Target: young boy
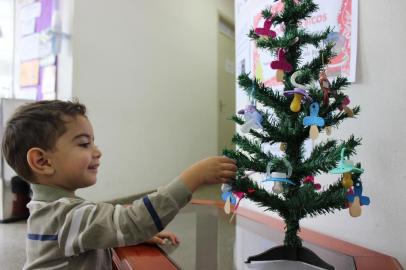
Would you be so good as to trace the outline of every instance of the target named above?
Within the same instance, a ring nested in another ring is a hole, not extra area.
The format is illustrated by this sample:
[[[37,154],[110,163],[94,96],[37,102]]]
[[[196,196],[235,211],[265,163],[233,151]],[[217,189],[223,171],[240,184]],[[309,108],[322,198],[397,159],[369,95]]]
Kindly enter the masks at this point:
[[[136,201],[129,207],[104,203],[92,203],[74,195],[75,190],[94,185],[102,153],[94,143],[93,129],[86,115],[86,107],[79,103],[54,100],[31,103],[20,107],[8,122],[3,135],[2,149],[4,156],[9,164],[17,173],[31,184],[33,195],[32,200],[28,205],[31,214],[28,220],[27,259],[24,269],[112,269],[112,262],[110,248],[140,243],[152,238],[152,242],[160,241],[164,237],[170,237],[173,243],[177,241],[172,233],[159,233],[189,201],[192,193],[200,186],[206,184],[224,183],[235,177],[237,168],[234,161],[225,157],[213,157],[200,161],[183,171],[180,176],[156,192]]]

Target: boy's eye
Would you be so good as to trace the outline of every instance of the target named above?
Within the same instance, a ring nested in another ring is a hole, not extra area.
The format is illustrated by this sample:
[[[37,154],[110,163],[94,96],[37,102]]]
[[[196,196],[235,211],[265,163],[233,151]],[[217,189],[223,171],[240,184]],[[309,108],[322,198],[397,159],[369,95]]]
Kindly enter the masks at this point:
[[[90,145],[90,143],[86,142],[88,143],[80,143],[79,146],[85,148],[89,147]]]

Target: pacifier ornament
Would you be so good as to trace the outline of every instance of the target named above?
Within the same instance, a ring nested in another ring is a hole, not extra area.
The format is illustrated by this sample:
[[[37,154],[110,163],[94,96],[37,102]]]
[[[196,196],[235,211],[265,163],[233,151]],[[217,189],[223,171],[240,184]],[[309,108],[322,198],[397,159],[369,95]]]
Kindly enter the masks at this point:
[[[244,116],[245,122],[241,127],[241,132],[246,133],[247,133],[252,129],[257,129],[262,128],[261,121],[262,123],[262,115],[259,113],[254,105],[249,105],[244,109],[238,111],[238,114],[242,114]]]
[[[226,214],[230,214],[231,210],[231,204],[235,205],[234,210],[234,212],[230,220],[230,222],[231,222],[235,215],[238,208],[240,202],[245,196],[246,195],[242,192],[233,192],[231,186],[227,184],[222,184],[221,188],[222,192],[221,198],[225,201],[224,210]],[[250,192],[250,190],[247,191]]]
[[[319,190],[321,189],[321,185],[319,183],[315,183],[314,176],[310,175],[312,176],[306,176],[303,181],[303,184],[308,184],[312,185],[315,190]]]
[[[294,97],[290,105],[290,108],[292,112],[299,112],[301,109],[301,104],[303,99],[306,101],[312,101],[312,99],[309,94],[306,90],[305,91],[306,87],[307,86],[296,83],[296,78],[300,73],[302,71],[297,71],[292,74],[291,78],[291,82],[293,86],[295,86],[294,90],[289,90],[284,92],[285,97],[286,96],[291,96],[293,95]]]
[[[288,183],[293,184],[287,177],[286,173],[276,172],[272,172],[269,178],[268,178],[264,181],[274,181],[274,186],[272,187],[272,191],[277,194],[278,194],[282,193],[284,189],[283,184],[284,183]]]
[[[287,167],[288,171],[287,173],[279,172],[270,172],[271,163],[268,163],[267,169],[266,178],[263,182],[272,181],[274,182],[274,186],[272,187],[272,191],[277,194],[281,194],[284,190],[284,186],[283,185],[284,183],[294,185],[296,184],[291,180],[288,178],[291,176],[292,172],[292,168],[290,164],[287,160],[284,160]]]
[[[231,204],[235,205],[236,203],[236,199],[232,192],[232,188],[230,185],[226,184],[222,184],[221,188],[222,194],[221,196],[223,201],[225,201],[224,210],[226,214],[229,214],[231,211]]]
[[[301,108],[302,99],[309,100],[311,101],[311,97],[309,95],[307,91],[301,88],[296,88],[293,90],[289,90],[284,92],[284,95],[287,96],[291,96],[293,95],[294,97],[291,103],[290,108],[292,112],[298,112],[302,109]]]
[[[344,153],[345,149],[344,147],[341,151],[341,158],[338,167],[335,168],[328,173],[335,174],[343,174],[342,181],[342,186],[346,188],[350,188],[353,186],[352,173],[362,173],[365,171],[364,170],[355,166],[354,165],[353,161],[349,160],[350,159],[344,160]]]
[[[363,183],[359,182],[354,186],[354,191],[353,193],[349,193],[346,197],[349,203],[349,210],[350,216],[354,217],[358,217],[361,215],[362,209],[361,211],[361,206],[370,204],[370,198],[362,195],[362,184]]]
[[[279,48],[278,51],[278,59],[274,61],[272,61],[270,65],[272,69],[277,69],[276,78],[278,82],[282,82],[283,81],[283,77],[285,72],[287,73],[292,71],[292,66],[286,59],[286,52],[283,48]]]
[[[349,117],[353,117],[354,115],[354,114],[352,110],[352,109],[347,106],[348,105],[350,104],[350,100],[348,96],[345,96],[343,100],[341,105],[339,107],[340,111],[344,109],[345,112]]]
[[[310,116],[308,116],[304,117],[303,121],[303,125],[306,126],[310,126],[309,136],[313,141],[317,139],[319,135],[319,132],[318,127],[323,127],[325,123],[324,119],[318,116],[319,109],[319,105],[316,101],[310,105]]]
[[[330,136],[332,132],[332,128],[331,124],[333,119],[333,116],[331,112],[329,113],[328,113],[326,118],[325,121],[325,130],[327,135]]]
[[[287,143],[285,142],[281,142],[280,145],[280,151],[285,152],[286,152],[287,147]]]
[[[329,104],[329,94],[331,90],[330,89],[331,85],[324,70],[320,72],[320,75],[319,82],[322,92],[323,90],[323,104],[324,106],[328,106]]]
[[[262,28],[259,27],[255,28],[254,32],[258,35],[260,36],[264,36],[274,38],[276,37],[276,32],[270,29],[272,25],[272,20],[270,19],[265,19],[264,23]]]

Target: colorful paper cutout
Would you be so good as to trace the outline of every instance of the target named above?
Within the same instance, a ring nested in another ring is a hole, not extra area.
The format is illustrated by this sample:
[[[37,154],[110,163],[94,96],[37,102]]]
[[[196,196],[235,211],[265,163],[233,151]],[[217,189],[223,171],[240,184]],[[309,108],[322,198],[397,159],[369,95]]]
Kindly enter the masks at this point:
[[[20,86],[23,87],[34,86],[39,84],[39,60],[30,60],[32,61],[23,62],[20,67]]]

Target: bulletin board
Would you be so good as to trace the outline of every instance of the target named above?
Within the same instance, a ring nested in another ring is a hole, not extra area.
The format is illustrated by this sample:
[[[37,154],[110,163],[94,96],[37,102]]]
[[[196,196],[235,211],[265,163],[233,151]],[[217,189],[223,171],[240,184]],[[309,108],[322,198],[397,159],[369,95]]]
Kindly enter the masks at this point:
[[[16,0],[15,18],[15,64],[13,98],[35,100],[55,99],[57,92],[57,70],[58,54],[60,51],[60,46],[61,20],[59,10],[59,0]]]

